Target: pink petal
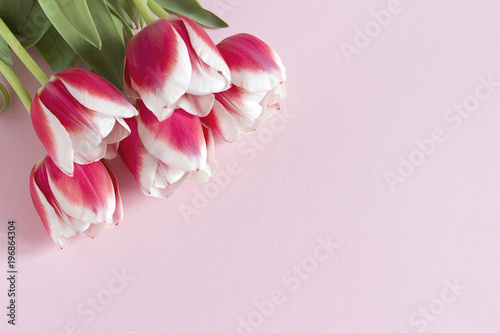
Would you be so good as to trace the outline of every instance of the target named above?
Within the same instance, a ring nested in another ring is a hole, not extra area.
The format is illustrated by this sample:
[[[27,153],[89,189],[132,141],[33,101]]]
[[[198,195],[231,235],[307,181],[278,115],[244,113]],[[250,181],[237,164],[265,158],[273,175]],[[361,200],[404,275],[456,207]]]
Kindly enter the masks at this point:
[[[180,15],[172,16],[171,23],[182,38],[187,46],[193,70],[193,75],[187,92],[191,94],[200,95],[205,95],[225,90],[229,88],[231,79],[229,69],[225,61],[217,48],[204,29],[189,18]]]
[[[234,142],[239,138],[239,133],[232,115],[229,113],[219,101],[215,100],[214,105],[210,113],[205,117],[201,119],[203,124],[207,126],[214,131],[226,141],[229,142]]]
[[[118,224],[123,218],[123,206],[121,196],[119,191],[118,184],[117,180],[111,168],[107,162],[106,161],[102,161],[102,163],[106,169],[111,180],[113,185],[114,190],[115,204],[115,209],[112,220],[110,221],[105,221],[109,224],[119,225]]]
[[[48,182],[54,196],[61,208],[66,214],[75,219],[84,222],[98,223],[111,220],[116,208],[115,188],[107,170],[101,162],[97,162],[85,165],[75,164],[75,169],[73,177],[69,177],[58,170],[50,159],[46,159],[46,164],[48,176]]]
[[[91,224],[83,233],[85,235],[93,239],[99,235],[102,231],[109,228],[110,226],[109,224],[103,223],[93,223],[95,224]]]
[[[103,157],[104,159],[111,160],[115,158],[117,156],[118,152],[118,148],[119,144],[118,143],[115,143],[111,144],[107,144],[106,151]]]
[[[227,38],[217,45],[219,50],[229,67],[231,72],[231,79],[234,84],[251,92],[259,92],[268,91],[285,81],[286,77],[285,70],[280,58],[269,46],[259,39],[249,34],[238,34]]]
[[[126,71],[130,76],[129,85],[137,93],[148,107],[157,116],[160,121],[169,117],[175,106],[175,102],[187,91],[191,80],[192,69],[187,48],[182,39],[167,19],[159,19],[142,30],[131,39],[127,47],[125,61]]]
[[[31,106],[31,118],[34,130],[41,142],[56,165],[64,172],[68,175],[73,175],[73,152],[72,143],[69,135],[61,123],[42,103],[39,96],[40,90],[35,96]]]
[[[136,109],[108,82],[97,74],[78,68],[68,68],[54,75],[55,78],[61,81],[69,92],[76,100],[87,108],[103,114],[120,117],[124,117],[128,118],[137,115]]]
[[[130,129],[125,121],[121,118],[117,118],[113,128],[111,132],[104,138],[104,141],[109,144],[121,142],[120,141],[127,137],[130,133]]]
[[[208,182],[219,166],[215,158],[215,145],[213,137],[212,132],[209,128],[205,127],[203,129],[205,140],[207,144],[207,160],[199,171],[191,171],[186,179],[186,182],[193,183],[204,183]]]
[[[159,198],[165,198],[169,197],[177,192],[181,187],[189,173],[184,172],[181,170],[172,168],[165,164],[161,162],[159,162],[156,174],[153,182],[151,188],[151,196]]]
[[[39,98],[46,110],[58,119],[65,131],[69,135],[72,147],[75,155],[73,162],[81,164],[87,164],[98,160],[105,156],[109,157],[113,157],[113,146],[109,147],[111,151],[107,152],[107,145],[116,143],[128,135],[129,131],[122,118],[96,112],[87,108],[77,101],[69,92],[61,81],[56,79],[46,84],[39,94]]]
[[[199,117],[203,117],[209,114],[213,106],[215,99],[214,94],[211,94],[199,96],[188,94],[184,94],[181,98],[177,103],[178,108],[182,109],[186,112]]]
[[[216,99],[233,118],[236,126],[240,132],[247,133],[252,131],[252,126],[262,114],[263,108],[261,104],[260,104],[266,93],[265,92],[253,93],[249,92],[244,89],[237,86],[234,86],[228,90],[221,93],[215,94]]]
[[[260,104],[263,108],[263,111],[255,123],[251,126],[250,130],[256,130],[261,124],[265,120],[272,116],[276,111],[280,109],[281,102],[285,97],[286,92],[285,88],[284,83],[282,83],[272,90],[267,93]]]
[[[30,176],[30,192],[33,203],[49,235],[56,244],[63,248],[65,248],[68,244],[69,237],[70,237],[76,234],[66,223],[67,217],[60,209],[50,189],[45,164],[46,158],[35,165],[32,170]]]
[[[139,135],[143,144],[150,153],[169,166],[186,171],[198,170],[206,159],[207,151],[201,123],[199,117],[194,116],[179,109],[174,112],[171,117],[166,120],[160,122],[146,106],[138,99],[137,106],[139,111],[138,130]]]
[[[164,198],[174,194],[181,186],[185,177],[183,171],[171,168],[161,162],[155,157],[149,153],[143,145],[139,137],[137,129],[137,120],[134,118],[126,120],[131,130],[131,135],[121,142],[119,148],[119,153],[122,160],[135,177],[137,182],[144,194],[155,197]]]
[[[125,65],[124,70],[123,90],[123,91],[125,95],[129,97],[131,99],[140,99],[140,97],[138,93],[132,88],[131,80],[129,72],[127,66],[126,67]]]
[[[75,152],[74,157],[74,163],[80,164],[82,165],[96,162],[100,160],[104,157],[106,156],[107,148],[108,145],[104,142],[101,142],[100,144],[92,149],[82,152]]]

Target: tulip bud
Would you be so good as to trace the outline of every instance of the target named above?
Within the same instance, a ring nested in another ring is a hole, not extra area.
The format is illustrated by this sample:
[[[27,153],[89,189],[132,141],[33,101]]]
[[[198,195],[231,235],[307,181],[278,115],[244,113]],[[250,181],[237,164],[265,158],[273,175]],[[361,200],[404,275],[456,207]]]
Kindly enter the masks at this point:
[[[210,129],[203,127],[198,117],[189,114],[180,109],[174,111],[170,118],[160,122],[144,104],[141,100],[138,100],[139,117],[126,120],[131,130],[131,135],[122,141],[119,148],[120,156],[128,168],[133,174],[142,191],[147,195],[160,198],[167,197],[175,193],[184,182],[191,183],[198,183],[207,182],[218,167],[214,157],[214,142]]]
[[[62,248],[66,247],[70,237],[79,234],[94,238],[103,230],[118,224],[123,215],[121,199],[115,177],[107,163],[103,161],[82,165],[75,164],[72,178],[58,168],[50,157],[47,156],[33,167],[30,177],[30,192],[35,207],[46,229],[53,241]]]
[[[230,74],[229,69],[217,48],[203,28],[190,19],[181,15],[172,15],[167,19],[160,19],[148,25],[133,37],[127,45],[125,60],[124,91],[130,98],[141,99],[146,106],[160,120],[165,120],[172,114],[175,109],[182,108],[185,112],[199,116],[206,116],[210,111],[214,102],[214,93],[226,90],[230,87]]]
[[[285,96],[284,82],[286,78],[285,69],[280,58],[269,46],[259,39],[249,34],[238,34],[227,38],[216,46],[219,50],[229,67],[233,86],[228,90],[216,94],[213,109],[207,117],[202,118],[203,122],[222,137],[225,141],[233,142],[237,139],[240,133],[248,133],[255,130],[262,122],[280,108],[280,104]]]
[[[114,158],[117,153],[118,142],[130,134],[130,130],[123,119],[137,115],[137,111],[112,85],[96,74],[78,68],[70,68],[55,74],[47,84],[38,90],[31,106],[31,117],[34,130],[55,164],[67,175],[73,175],[74,163],[85,164],[94,162],[103,158]]]

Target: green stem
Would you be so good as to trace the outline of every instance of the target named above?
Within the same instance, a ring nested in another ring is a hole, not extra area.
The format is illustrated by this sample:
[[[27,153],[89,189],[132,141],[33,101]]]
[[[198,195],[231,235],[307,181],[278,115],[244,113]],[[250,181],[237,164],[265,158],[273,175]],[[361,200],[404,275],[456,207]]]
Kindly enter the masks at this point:
[[[163,8],[153,0],[148,0],[148,5],[152,12],[159,18],[165,18],[170,15],[169,14],[168,12],[163,9],[165,8]]]
[[[21,82],[14,72],[7,64],[0,60],[0,73],[2,74],[18,96],[28,112],[30,114],[30,108],[32,100],[30,96]]]
[[[152,13],[147,4],[147,0],[133,0],[134,3],[137,8],[140,12],[142,17],[143,17],[147,24],[149,24],[157,20],[156,19],[156,18]]]
[[[45,85],[49,80],[49,78],[42,70],[33,59],[27,52],[15,36],[5,24],[1,18],[0,21],[0,34],[10,47],[13,51],[24,64],[28,69],[40,83],[41,85]]]

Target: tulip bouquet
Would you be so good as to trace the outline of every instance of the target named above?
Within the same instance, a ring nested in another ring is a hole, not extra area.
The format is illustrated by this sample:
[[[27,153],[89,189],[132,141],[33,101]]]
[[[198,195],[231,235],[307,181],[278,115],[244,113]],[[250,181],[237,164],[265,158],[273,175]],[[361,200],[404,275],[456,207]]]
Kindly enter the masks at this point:
[[[228,25],[194,0],[15,0],[0,3],[0,71],[31,115],[34,130],[48,154],[33,167],[29,180],[30,193],[35,207],[48,233],[54,242],[62,248],[67,246],[69,238],[77,234],[94,238],[103,230],[117,225],[124,215],[117,180],[106,160],[119,156],[134,176],[144,195],[162,198],[172,195],[185,183],[207,183],[218,167],[215,157],[214,133],[227,142],[235,142],[239,136],[253,131],[279,108],[285,94],[285,69],[279,57],[266,43],[249,34],[236,34],[215,45],[203,27],[220,28]],[[41,85],[32,99],[14,72],[11,52],[15,53]],[[32,46],[36,47],[55,73],[49,78],[25,50]],[[2,113],[7,108],[10,100],[7,89],[0,84],[5,101]],[[77,58],[81,58],[91,70],[73,67]]]

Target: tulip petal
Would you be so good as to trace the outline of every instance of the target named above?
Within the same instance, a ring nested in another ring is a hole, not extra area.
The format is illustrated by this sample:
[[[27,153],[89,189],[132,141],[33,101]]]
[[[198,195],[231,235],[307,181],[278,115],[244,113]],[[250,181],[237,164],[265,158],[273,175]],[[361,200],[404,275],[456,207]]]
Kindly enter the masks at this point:
[[[112,182],[106,169],[101,162],[97,162],[85,165],[75,164],[75,169],[73,177],[69,177],[63,174],[52,164],[50,159],[47,159],[47,167],[49,184],[55,198],[64,212],[71,217],[79,221],[97,223],[111,220],[116,208],[116,200]]]
[[[188,177],[186,178],[186,182],[191,183],[204,183],[208,182],[219,166],[215,158],[215,145],[213,136],[212,131],[208,128],[204,126],[203,130],[207,147],[207,160],[199,171],[194,171],[189,173]]]
[[[99,235],[102,231],[109,228],[110,227],[108,224],[104,223],[92,223],[83,233],[83,234],[93,239]]]
[[[189,173],[186,173],[181,170],[170,167],[163,163],[159,161],[158,167],[155,178],[152,184],[151,189],[151,196],[159,198],[165,198],[169,197],[177,192],[181,187]]]
[[[129,97],[131,99],[140,99],[140,97],[138,93],[132,88],[132,85],[130,75],[127,66],[126,67],[125,65],[124,70],[123,90],[123,91],[125,95]]]
[[[103,157],[105,159],[111,160],[115,158],[117,156],[118,152],[119,143],[115,143],[111,144],[107,144],[106,151]]]
[[[256,130],[261,124],[265,120],[272,116],[276,111],[280,109],[280,105],[285,96],[286,93],[284,84],[281,84],[272,90],[268,92],[260,104],[264,108],[261,114],[255,123],[251,126],[250,130]]]
[[[54,75],[54,77],[60,80],[69,92],[76,100],[87,108],[107,115],[127,118],[137,115],[136,109],[108,82],[97,74],[78,68],[68,68]]]
[[[187,46],[193,70],[191,81],[187,93],[198,95],[205,95],[225,90],[230,87],[230,72],[227,65],[219,51],[211,39],[203,28],[188,18],[180,15],[175,15],[171,21],[173,26],[182,38]]]
[[[81,221],[72,217],[68,216],[68,224],[71,225],[71,226],[73,230],[76,234],[81,234],[91,226],[93,224],[89,221]]]
[[[121,142],[120,141],[127,137],[130,133],[130,129],[127,124],[124,120],[123,118],[117,118],[113,128],[111,132],[105,137],[104,141],[109,144]]]
[[[214,131],[226,141],[229,142],[234,142],[238,139],[239,135],[239,131],[236,127],[235,122],[232,116],[218,100],[215,100],[214,105],[210,113],[205,117],[201,119],[203,124],[207,126]]]
[[[73,152],[72,143],[69,135],[61,123],[42,103],[39,96],[40,90],[35,96],[31,106],[31,118],[34,130],[50,156],[54,162],[62,171],[68,175],[72,175],[74,170],[73,165]]]
[[[96,162],[103,158],[106,154],[107,150],[107,145],[104,141],[97,146],[92,148],[92,149],[82,152],[75,152],[74,155],[74,162],[78,164],[83,165]]]
[[[57,80],[53,80],[46,84],[42,91],[39,94],[40,99],[43,104],[60,122],[70,137],[73,149],[75,153],[80,152],[85,153],[99,145],[103,140],[113,129],[116,121],[115,117],[99,113],[89,109],[78,102],[69,92],[61,81]]]
[[[183,95],[177,103],[177,107],[184,110],[186,112],[199,117],[203,117],[207,116],[210,112],[213,106],[215,99],[214,94],[209,93],[211,94],[199,96],[188,94]]]
[[[256,37],[249,34],[238,34],[227,38],[217,45],[218,48],[230,69],[231,75],[231,79],[234,84],[251,92],[259,92],[271,90],[286,79],[285,69],[279,56],[265,43]]]
[[[112,182],[113,187],[114,191],[115,203],[115,208],[113,216],[112,215],[112,220],[108,221],[107,222],[106,220],[107,224],[111,224],[118,225],[119,223],[123,218],[123,206],[121,196],[119,189],[117,180],[114,174],[111,169],[110,165],[105,161],[101,161],[104,166]]]
[[[159,19],[142,30],[131,39],[127,47],[125,61],[125,65],[130,76],[130,85],[138,94],[151,111],[156,115],[159,120],[163,120],[169,117],[175,107],[174,103],[187,91],[191,80],[192,69],[187,48],[182,39],[167,19]]]
[[[189,35],[191,45],[200,59],[209,66],[219,72],[225,79],[229,84],[231,80],[230,70],[228,66],[217,47],[203,28],[192,20],[186,16],[178,15],[182,20]],[[228,84],[225,89],[229,88]]]
[[[64,126],[70,136],[75,153],[85,153],[96,148],[104,142],[110,142],[113,140],[108,140],[107,138],[116,126],[116,121],[114,117],[105,115],[99,115],[94,112],[89,110],[88,114],[88,118],[91,123],[91,129],[81,127],[76,130],[73,130],[67,126]]]
[[[142,142],[147,150],[161,161],[169,166],[187,171],[192,171],[200,168],[207,155],[206,146],[201,123],[199,118],[187,113],[180,109],[176,110],[171,117],[163,121],[158,121],[151,111],[139,100],[136,105],[139,111],[138,132]]]
[[[163,198],[167,197],[173,194],[179,189],[182,184],[185,173],[179,169],[170,168],[148,152],[142,143],[139,137],[137,127],[137,122],[136,118],[127,119],[127,123],[131,130],[131,134],[121,142],[118,150],[121,158],[127,167],[133,174],[141,190],[145,195],[154,197]]]
[[[125,120],[127,123],[131,131],[130,135],[119,143],[118,151],[121,159],[134,176],[139,184],[140,186],[142,183],[141,179],[147,178],[145,184],[150,184],[154,177],[153,171],[147,172],[149,170],[154,170],[156,173],[157,163],[157,159],[153,157],[147,151],[140,140],[137,130],[137,119],[136,117]],[[148,160],[145,160],[148,156],[152,157]],[[145,185],[143,191],[148,187]],[[146,176],[150,174],[150,178]]]
[[[69,237],[75,235],[75,233],[66,223],[66,216],[57,208],[58,204],[53,197],[48,182],[45,166],[45,161],[43,160],[33,167],[30,176],[30,192],[33,203],[49,235],[56,244],[63,248],[64,248],[68,245]],[[51,199],[52,205],[48,200],[49,197]]]
[[[234,86],[228,90],[221,93],[215,94],[216,99],[227,111],[233,118],[237,128],[243,133],[247,133],[251,131],[253,125],[261,115],[263,109],[260,104],[266,93],[264,92],[253,93],[249,92],[244,89],[237,86]]]

